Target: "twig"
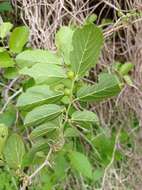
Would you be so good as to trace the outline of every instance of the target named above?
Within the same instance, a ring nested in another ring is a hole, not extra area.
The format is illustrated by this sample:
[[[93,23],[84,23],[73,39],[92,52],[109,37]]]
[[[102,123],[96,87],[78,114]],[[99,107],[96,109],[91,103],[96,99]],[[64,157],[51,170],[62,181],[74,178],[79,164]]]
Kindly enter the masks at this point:
[[[22,89],[21,89],[17,91],[11,96],[10,96],[4,105],[0,112],[1,115],[5,110],[12,99],[13,99],[22,92]]]
[[[105,169],[105,170],[102,183],[102,188],[101,189],[103,190],[104,189],[106,176],[108,171],[112,165],[115,159],[115,155],[117,148],[117,142],[118,142],[121,130],[121,127],[115,139],[114,150],[113,148],[112,158],[110,162]]]
[[[46,157],[45,161],[29,176],[27,177],[23,180],[23,184],[21,188],[19,189],[22,190],[26,190],[26,188],[27,186],[32,184],[32,180],[45,166],[49,166],[52,167],[49,161],[50,155],[51,157],[52,149],[51,147],[50,149],[47,156]]]

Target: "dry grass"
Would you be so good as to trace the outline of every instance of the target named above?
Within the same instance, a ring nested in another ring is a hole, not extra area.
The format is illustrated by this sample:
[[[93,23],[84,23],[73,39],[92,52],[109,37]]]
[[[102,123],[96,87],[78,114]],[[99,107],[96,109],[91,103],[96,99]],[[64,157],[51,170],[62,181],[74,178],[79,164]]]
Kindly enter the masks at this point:
[[[95,12],[98,15],[97,24],[104,18],[109,17],[110,13],[113,15],[113,23],[104,28],[105,44],[97,69],[92,69],[91,74],[91,79],[95,80],[98,72],[103,69],[108,69],[108,71],[112,70],[112,64],[117,60],[124,62],[129,61],[134,64],[135,68],[132,74],[134,84],[133,87],[126,85],[119,97],[115,100],[109,101],[99,104],[92,105],[92,110],[97,111],[101,119],[102,125],[106,127],[110,125],[114,127],[122,126],[130,130],[132,121],[135,116],[139,119],[140,126],[142,126],[142,63],[142,18],[138,16],[130,16],[127,21],[123,19],[127,13],[133,10],[138,12],[142,10],[142,0],[95,0],[29,0],[11,0],[16,9],[21,15],[23,22],[28,25],[31,31],[31,37],[30,41],[32,46],[35,47],[47,49],[55,49],[54,42],[54,35],[60,26],[72,23],[82,24],[85,18]],[[108,170],[104,180],[105,187],[104,190],[140,190],[142,185],[141,179],[142,173],[142,164],[141,147],[140,143],[141,135],[137,137],[135,135],[134,141],[135,145],[134,150],[130,151],[124,148],[124,153],[128,154],[127,159],[118,170],[112,163],[112,164]],[[118,12],[122,15],[121,18],[118,18]],[[139,134],[141,134],[140,130]]]

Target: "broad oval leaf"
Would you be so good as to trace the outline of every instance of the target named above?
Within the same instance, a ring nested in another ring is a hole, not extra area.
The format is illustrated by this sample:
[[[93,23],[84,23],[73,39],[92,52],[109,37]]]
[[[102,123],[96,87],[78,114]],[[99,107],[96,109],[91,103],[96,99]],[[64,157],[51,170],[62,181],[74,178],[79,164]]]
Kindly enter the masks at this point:
[[[29,67],[37,63],[46,64],[52,64],[61,65],[62,63],[62,58],[59,57],[54,53],[50,51],[38,49],[33,49],[35,50],[26,50],[22,52],[16,56],[16,61],[19,67],[21,68],[25,67]]]
[[[13,67],[15,63],[8,53],[9,52],[3,51],[5,52],[0,52],[0,68],[4,68]]]
[[[43,105],[35,108],[30,112],[26,115],[24,122],[24,125],[30,126],[33,125],[38,125],[46,121],[46,122],[50,120],[52,120],[59,116],[62,112],[63,110],[64,109],[59,106],[54,104],[50,104],[46,105]]]
[[[83,111],[77,111],[72,114],[71,119],[73,121],[77,121],[80,122],[78,121],[83,122],[93,122],[98,123],[98,118],[96,114],[90,111],[85,110]]]
[[[49,64],[41,64],[39,63],[34,65],[30,68],[25,68],[20,71],[20,74],[27,75],[33,78],[34,78],[35,82],[38,84],[46,83],[47,84],[55,84],[60,83],[63,79],[67,78],[65,70],[60,66],[52,64],[51,65]]]
[[[112,74],[102,73],[104,74],[100,74],[99,78],[99,82],[95,85],[91,86],[87,86],[83,87],[78,91],[77,96],[79,100],[84,101],[92,102],[106,100],[104,99],[110,98],[114,96],[118,95],[118,94],[121,90],[122,87],[120,82],[116,76]]]
[[[74,30],[71,27],[63,26],[57,33],[55,37],[55,42],[59,52],[63,57],[64,58],[64,62],[67,64],[70,64],[70,53],[72,50],[72,39]]]
[[[29,88],[28,88],[26,92],[21,94],[18,99],[17,103],[17,107],[18,107],[22,109],[29,109],[34,107],[37,106],[49,103],[53,103],[59,100],[63,97],[64,93],[62,92],[53,91],[49,89],[49,86],[45,85],[40,85],[36,86],[33,87]]]
[[[6,161],[10,168],[12,168],[16,169],[21,168],[21,166],[24,154],[25,154],[25,149],[23,141],[19,135],[17,134],[13,134],[8,138],[4,151],[4,156]]]
[[[28,41],[29,36],[29,32],[28,28],[24,26],[19,26],[21,27],[16,27],[11,34],[9,42],[9,45],[11,52],[16,53],[20,53],[22,50],[24,46]]]
[[[81,28],[79,28],[74,32],[72,41],[73,51],[71,51],[70,56],[71,65],[72,69],[78,77],[84,76],[86,73],[90,68],[95,66],[98,60],[100,53],[101,48],[103,44],[103,35],[101,29],[92,24],[88,24],[90,25],[86,25]]]
[[[75,169],[85,177],[90,178],[88,179],[92,179],[93,175],[92,170],[92,166],[87,157],[83,154],[79,152],[73,151],[72,150],[69,154],[69,158],[74,169]]]
[[[52,121],[43,124],[39,126],[38,126],[31,132],[30,137],[33,141],[33,139],[38,139],[36,138],[43,136],[52,131],[58,128],[59,127],[57,123],[53,121],[51,122]]]
[[[2,39],[6,37],[12,28],[14,26],[9,22],[5,22],[1,24],[0,27],[0,38],[2,38]]]

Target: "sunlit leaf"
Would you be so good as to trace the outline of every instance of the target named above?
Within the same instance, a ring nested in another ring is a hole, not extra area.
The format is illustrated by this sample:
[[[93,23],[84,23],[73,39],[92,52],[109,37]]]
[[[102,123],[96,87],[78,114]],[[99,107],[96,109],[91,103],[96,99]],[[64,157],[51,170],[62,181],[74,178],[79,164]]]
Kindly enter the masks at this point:
[[[9,52],[3,51],[5,52],[0,52],[0,68],[4,68],[13,67],[15,63],[8,53]]]
[[[29,32],[28,28],[24,26],[19,26],[21,27],[16,27],[11,34],[9,42],[9,45],[11,52],[16,53],[20,53],[22,50],[24,46],[28,41],[29,36]]]
[[[59,57],[54,53],[50,51],[38,49],[34,49],[32,50],[26,50],[22,52],[16,56],[16,61],[18,65],[20,68],[27,67],[31,66],[37,63],[46,64],[52,64],[61,65],[62,63],[62,58]]]
[[[86,73],[90,68],[95,66],[98,60],[100,53],[101,48],[103,44],[103,35],[101,29],[100,29],[93,24],[88,24],[90,25],[86,25],[81,28],[79,28],[74,32],[72,42],[73,49],[70,54],[70,59],[72,71],[79,77],[81,77],[85,75]]]

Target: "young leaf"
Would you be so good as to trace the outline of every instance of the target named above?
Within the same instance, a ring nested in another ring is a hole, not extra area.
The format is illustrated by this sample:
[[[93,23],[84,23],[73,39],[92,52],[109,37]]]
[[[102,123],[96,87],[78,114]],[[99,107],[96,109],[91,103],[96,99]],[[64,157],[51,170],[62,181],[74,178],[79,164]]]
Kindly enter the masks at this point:
[[[25,149],[24,144],[21,138],[18,134],[13,134],[8,138],[4,151],[4,156],[6,161],[10,168],[12,168],[16,169],[21,168],[21,166],[24,154],[25,154]]]
[[[92,174],[92,167],[87,157],[83,154],[79,152],[71,151],[69,154],[69,158],[74,169],[75,169],[85,177],[86,177],[90,179],[92,179],[93,175]]]
[[[62,63],[62,58],[59,57],[54,53],[50,51],[38,49],[33,49],[35,50],[26,50],[22,52],[16,56],[16,61],[19,67],[21,68],[25,67],[29,67],[37,63],[46,64],[52,64],[61,65]]]
[[[53,120],[54,119],[59,116],[62,112],[63,110],[64,109],[59,106],[54,104],[50,104],[46,105],[43,105],[35,108],[30,112],[26,115],[24,122],[25,125],[29,126],[34,125],[38,125],[44,122],[45,121]]]
[[[9,22],[5,22],[1,24],[0,27],[0,38],[3,38],[1,39],[5,38],[12,28],[14,26]]]
[[[52,64],[51,65],[47,64],[43,64],[39,63],[34,65],[30,68],[25,68],[20,71],[20,74],[27,75],[28,75],[33,78],[36,82],[38,84],[46,83],[47,84],[55,84],[60,83],[65,77],[66,79],[66,73],[64,69],[60,66]]]
[[[99,79],[99,80],[98,84],[91,86],[87,86],[83,87],[78,91],[77,96],[81,101],[86,101],[90,102],[97,101],[101,101],[114,96],[118,95],[118,94],[121,90],[121,84],[118,80],[116,76],[112,74],[102,73],[104,74],[100,74]]]
[[[16,53],[20,53],[22,50],[25,44],[27,43],[29,35],[29,31],[27,27],[23,26],[19,27],[18,27],[14,29],[10,37],[9,44],[9,45],[11,52]]]
[[[103,35],[101,29],[92,24],[87,25],[83,26],[83,28],[79,28],[74,32],[73,37],[72,43],[73,49],[70,54],[70,59],[72,70],[78,77],[81,77],[85,75],[86,73],[90,68],[95,66],[98,60],[100,53],[101,48],[103,44]]]
[[[46,104],[51,103],[53,103],[59,100],[63,97],[64,93],[63,92],[59,92],[53,91],[49,89],[49,86],[45,85],[37,85],[39,86],[35,86],[27,89],[27,91],[19,96],[17,103],[17,107],[20,107],[22,109],[27,109],[32,108],[36,106],[42,105],[46,103]]]
[[[55,42],[57,47],[60,54],[63,55],[64,60],[66,64],[70,64],[70,53],[72,50],[72,39],[74,30],[70,27],[64,26],[57,32],[55,39]]]
[[[121,75],[126,75],[134,68],[134,64],[130,63],[132,62],[127,62],[123,64],[122,64],[118,71]]]
[[[96,114],[90,111],[85,110],[83,111],[77,111],[72,114],[71,120],[73,121],[77,121],[80,122],[78,121],[83,122],[93,122],[98,123],[98,118]]]
[[[5,52],[0,52],[0,68],[4,68],[13,67],[15,63],[8,53],[9,52],[3,51]]]

